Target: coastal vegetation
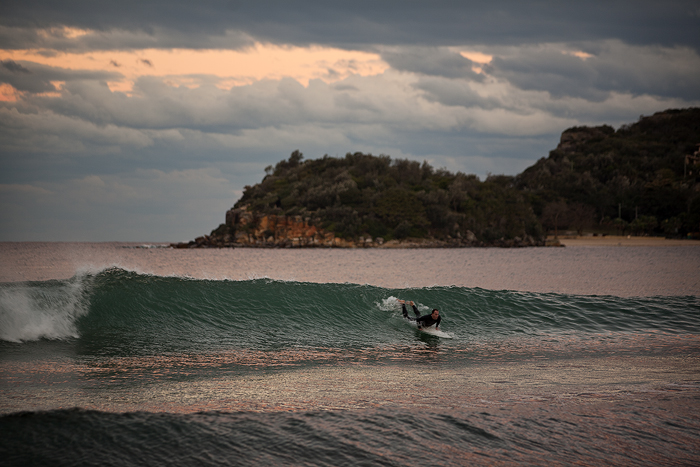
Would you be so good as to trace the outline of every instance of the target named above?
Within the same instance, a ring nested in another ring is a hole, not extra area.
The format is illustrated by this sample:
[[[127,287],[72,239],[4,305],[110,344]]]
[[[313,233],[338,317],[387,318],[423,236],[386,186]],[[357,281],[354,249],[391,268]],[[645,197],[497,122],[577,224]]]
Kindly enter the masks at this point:
[[[334,237],[350,241],[369,238],[384,241],[412,239],[430,240],[446,246],[489,245],[512,246],[542,245],[547,233],[568,230],[641,235],[660,235],[684,237],[700,231],[700,157],[697,152],[700,141],[700,108],[662,111],[616,130],[609,126],[571,128],[563,132],[558,147],[517,176],[490,175],[483,181],[474,175],[434,168],[427,163],[361,153],[349,153],[340,158],[327,156],[307,161],[297,149],[286,159],[266,168],[262,182],[245,187],[242,197],[233,205],[237,220],[242,212],[253,214],[247,222],[227,221],[200,242],[198,246],[236,244],[245,230],[249,244],[258,237],[264,240],[275,236],[275,230],[255,231],[255,219],[303,219],[304,226],[314,226],[314,235],[329,231]]]
[[[325,156],[320,159],[303,161],[303,155],[296,150],[290,157],[267,169],[267,174],[260,184],[246,187],[242,197],[234,207],[248,209],[255,213],[310,217],[313,224],[342,238],[351,239],[360,236],[380,237],[385,239],[432,238],[443,240],[466,237],[471,232],[484,242],[491,242],[501,238],[511,239],[517,237],[541,237],[542,229],[524,192],[516,188],[513,177],[493,176],[482,182],[475,176],[435,169],[426,163],[360,153],[348,154],[342,158]]]
[[[640,118],[638,122],[615,130],[609,126],[571,128],[563,132],[559,146],[515,178],[515,187],[529,194],[533,209],[544,228],[553,231],[564,228],[581,232],[585,229],[640,235],[686,236],[700,231],[700,156],[698,152],[700,140],[700,108],[669,110]]]

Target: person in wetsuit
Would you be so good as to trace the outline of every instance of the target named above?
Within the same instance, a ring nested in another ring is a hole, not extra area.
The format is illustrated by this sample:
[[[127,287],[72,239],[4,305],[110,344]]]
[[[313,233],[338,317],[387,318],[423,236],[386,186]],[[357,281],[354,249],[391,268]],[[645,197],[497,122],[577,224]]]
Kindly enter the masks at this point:
[[[416,321],[419,329],[431,326],[435,323],[435,329],[439,331],[439,326],[441,319],[438,309],[433,309],[431,313],[423,316],[421,316],[418,310],[413,301],[409,302],[413,309],[416,318],[409,317],[407,311],[406,306],[406,302],[403,300],[398,300],[398,302],[402,304],[402,313],[404,318],[408,319],[412,321]]]

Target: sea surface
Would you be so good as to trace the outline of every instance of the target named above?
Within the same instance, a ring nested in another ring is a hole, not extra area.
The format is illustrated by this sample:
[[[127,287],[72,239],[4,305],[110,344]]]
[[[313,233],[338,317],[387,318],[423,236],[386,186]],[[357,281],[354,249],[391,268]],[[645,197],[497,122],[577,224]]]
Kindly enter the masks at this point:
[[[700,246],[354,250],[171,249],[159,244],[93,243],[0,243],[0,465],[18,465],[310,465],[336,466],[511,465],[700,465]],[[419,331],[402,317],[398,299],[413,300],[423,314],[439,307],[446,339]]]

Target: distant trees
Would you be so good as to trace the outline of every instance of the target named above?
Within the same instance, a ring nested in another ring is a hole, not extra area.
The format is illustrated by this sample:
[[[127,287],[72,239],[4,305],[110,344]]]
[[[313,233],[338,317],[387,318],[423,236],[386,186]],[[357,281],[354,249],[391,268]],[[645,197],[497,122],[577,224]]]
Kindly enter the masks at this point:
[[[568,207],[565,201],[559,199],[559,201],[547,203],[542,212],[541,219],[543,225],[546,229],[554,231],[555,236],[558,236],[559,227],[568,225]]]
[[[655,216],[644,215],[635,219],[628,225],[631,230],[634,235],[646,234],[648,235],[653,233],[658,226],[658,222]]]

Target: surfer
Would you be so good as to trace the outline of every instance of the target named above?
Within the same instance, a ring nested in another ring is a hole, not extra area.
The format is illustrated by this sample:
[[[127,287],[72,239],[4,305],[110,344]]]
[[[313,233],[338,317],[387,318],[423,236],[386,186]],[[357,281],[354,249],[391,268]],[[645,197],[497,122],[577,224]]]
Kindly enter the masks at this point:
[[[435,323],[435,329],[439,331],[439,326],[441,319],[438,308],[433,309],[431,313],[421,316],[418,310],[413,301],[408,302],[412,307],[416,318],[409,317],[407,311],[406,306],[406,302],[403,300],[398,300],[398,302],[402,304],[402,313],[405,318],[412,321],[416,321],[419,329],[431,326]]]

